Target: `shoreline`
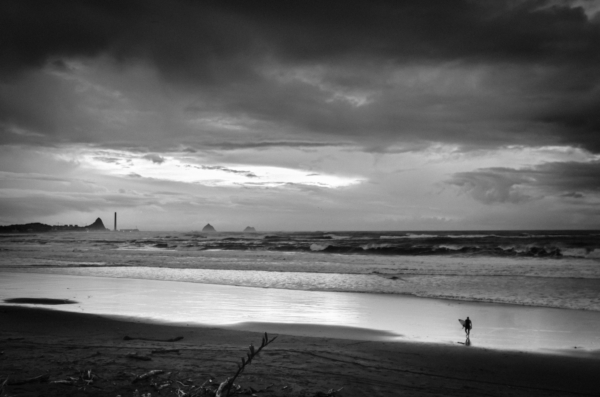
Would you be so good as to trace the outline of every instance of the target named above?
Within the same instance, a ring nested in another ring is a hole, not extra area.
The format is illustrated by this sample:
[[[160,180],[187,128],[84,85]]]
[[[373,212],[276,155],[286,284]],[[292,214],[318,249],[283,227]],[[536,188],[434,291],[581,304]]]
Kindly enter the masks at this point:
[[[520,303],[497,301],[492,299],[486,300],[459,298],[461,297],[452,297],[422,296],[411,293],[403,293],[372,291],[352,291],[338,290],[316,289],[302,289],[278,287],[222,283],[167,279],[150,278],[127,276],[118,276],[94,275],[49,271],[43,271],[39,268],[15,267],[4,267],[0,269],[0,274],[9,274],[13,273],[26,274],[33,274],[55,276],[80,277],[123,279],[157,282],[189,283],[207,285],[228,287],[290,291],[307,292],[339,293],[346,294],[359,294],[389,296],[439,301],[459,304],[463,303],[470,304],[495,305],[507,307],[562,310],[588,312],[591,313],[600,313],[600,310],[538,304],[534,305]],[[112,268],[132,268],[129,266],[109,266]],[[81,267],[89,270],[95,267]],[[280,273],[278,270],[272,273]],[[210,270],[219,270],[217,269],[207,269]],[[283,273],[292,273],[290,272],[280,272]]]
[[[522,258],[508,264],[493,258],[486,258],[486,265],[499,266],[499,274],[490,276],[482,269],[468,275],[464,272],[467,266],[477,266],[472,262],[466,265],[461,262],[466,258],[428,256],[425,264],[423,258],[403,257],[403,266],[424,268],[422,273],[406,274],[399,268],[397,273],[387,268],[384,262],[378,263],[369,271],[353,272],[353,266],[369,266],[361,261],[349,263],[336,262],[332,265],[320,256],[296,258],[300,264],[296,263],[290,266],[284,253],[268,253],[266,259],[255,252],[247,253],[240,257],[233,251],[209,252],[184,252],[182,265],[176,263],[182,252],[172,251],[165,256],[150,252],[131,251],[126,254],[115,254],[123,251],[118,248],[100,254],[96,251],[84,253],[60,252],[67,257],[60,260],[46,260],[45,245],[29,258],[14,258],[30,265],[12,267],[7,259],[0,261],[0,272],[35,273],[39,274],[123,278],[160,281],[189,282],[217,285],[309,291],[387,294],[434,299],[443,299],[455,302],[476,302],[533,307],[581,310],[600,313],[600,292],[597,281],[600,276],[578,278],[572,269],[563,274],[557,268],[557,264],[539,258],[527,259]],[[521,266],[524,273],[550,270],[550,277],[531,277],[519,274],[503,274]],[[111,265],[112,261],[119,261],[122,255],[132,255],[145,265]],[[581,272],[596,272],[598,262],[586,260],[584,264],[578,262]],[[450,272],[460,272],[457,276],[440,273],[440,267],[451,267]],[[348,256],[343,258],[356,260],[357,256]],[[553,295],[556,291],[562,292],[558,298]],[[268,263],[254,264],[264,260]],[[554,272],[559,277],[551,277]]]
[[[429,300],[459,304],[486,305],[494,305],[506,307],[560,310],[587,312],[588,313],[600,313],[600,310],[547,305],[531,305],[523,303],[518,303],[498,301],[491,299],[487,300],[469,299],[457,297],[446,297],[424,296],[416,295],[412,293],[400,293],[371,291],[351,291],[319,289],[302,289],[264,286],[229,284],[223,283],[182,280],[165,279],[124,276],[88,275],[84,274],[54,272],[42,271],[38,268],[16,267],[4,267],[0,269],[0,274],[9,274],[13,273],[24,274],[32,274],[54,276],[101,278],[133,280],[141,281],[195,284],[207,285],[219,287],[225,287],[259,289],[287,291],[328,293],[357,294],[388,296],[395,296],[403,298]],[[111,268],[117,267],[130,268],[129,266],[111,266]],[[84,267],[87,270],[94,267]]]
[[[346,327],[355,339],[434,343],[454,345],[465,342],[465,336],[457,319],[469,316],[475,322],[471,337],[472,346],[500,350],[542,351],[557,354],[600,354],[600,313],[583,311],[445,300],[393,295],[356,293],[285,290],[152,280],[3,272],[4,277],[0,279],[0,300],[22,298],[68,299],[75,304],[55,306],[61,311],[80,312],[119,317],[135,321],[143,319],[159,323],[184,323],[200,326],[232,327],[236,329],[256,330],[255,324],[269,323],[286,332],[293,330],[297,336],[343,335],[343,332],[330,332],[327,327]]]
[[[227,324],[204,323],[195,321],[170,321],[159,319],[128,315],[86,313],[61,310],[62,303],[46,302],[55,300],[40,298],[38,303],[29,302],[25,303],[0,302],[0,311],[4,308],[50,311],[64,313],[96,316],[118,322],[144,324],[151,326],[169,327],[184,329],[219,329],[237,332],[254,333],[263,333],[266,328],[270,333],[305,338],[314,338],[335,339],[366,342],[376,342],[441,346],[454,346],[461,345],[476,350],[494,351],[500,353],[518,353],[586,358],[600,360],[600,349],[594,350],[588,350],[577,347],[570,349],[526,349],[504,348],[482,346],[477,343],[477,337],[473,337],[474,342],[470,340],[463,342],[461,337],[456,340],[442,342],[438,341],[433,342],[408,338],[403,335],[388,331],[369,328],[335,325],[289,323],[280,323],[264,321],[250,321]]]
[[[136,389],[141,393],[157,393],[156,386],[165,385],[159,395],[175,396],[178,388],[184,391],[205,384],[212,377],[214,383],[223,381],[237,369],[236,364],[246,352],[249,344],[259,345],[263,331],[278,338],[264,349],[259,360],[248,366],[237,382],[244,389],[252,388],[257,396],[311,396],[343,388],[337,395],[342,397],[407,395],[416,396],[470,396],[474,395],[517,396],[597,396],[597,372],[600,365],[598,358],[560,356],[424,343],[372,341],[286,335],[272,332],[266,323],[260,333],[217,327],[180,326],[118,320],[92,314],[74,313],[45,309],[0,305],[0,341],[2,345],[0,359],[0,376],[2,381],[8,379],[4,389],[7,395],[40,395],[57,396],[72,393],[78,388],[86,387],[85,395],[114,395],[131,396]],[[136,377],[151,370],[161,370],[165,372],[151,378],[135,381]],[[97,377],[88,385],[81,374],[88,371]],[[43,381],[19,382],[47,374]]]

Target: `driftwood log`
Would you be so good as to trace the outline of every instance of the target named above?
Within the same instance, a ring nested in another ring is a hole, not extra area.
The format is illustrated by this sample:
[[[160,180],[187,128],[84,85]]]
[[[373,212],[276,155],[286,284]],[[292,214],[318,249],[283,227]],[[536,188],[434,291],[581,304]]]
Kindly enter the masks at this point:
[[[145,341],[164,342],[176,342],[185,339],[181,336],[169,339],[157,339],[138,337],[134,337],[126,336],[122,339],[125,340],[141,340]]]

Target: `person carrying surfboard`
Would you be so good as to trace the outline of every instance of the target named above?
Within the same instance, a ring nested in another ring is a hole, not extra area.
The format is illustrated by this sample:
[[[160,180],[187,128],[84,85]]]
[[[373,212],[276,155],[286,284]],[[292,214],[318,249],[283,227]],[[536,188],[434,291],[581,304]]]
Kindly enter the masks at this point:
[[[472,322],[468,316],[464,322],[464,327],[467,337],[467,339],[470,335],[470,331],[472,328]]]

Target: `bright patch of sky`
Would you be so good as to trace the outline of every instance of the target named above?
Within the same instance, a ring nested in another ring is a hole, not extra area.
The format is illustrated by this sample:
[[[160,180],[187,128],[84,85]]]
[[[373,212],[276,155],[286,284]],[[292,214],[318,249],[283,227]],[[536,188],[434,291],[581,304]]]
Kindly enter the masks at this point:
[[[360,178],[347,177],[317,173],[305,170],[270,166],[218,164],[200,165],[183,161],[174,156],[140,155],[119,151],[104,151],[98,152],[93,151],[81,153],[79,157],[82,166],[100,172],[120,177],[132,176],[187,183],[196,183],[208,186],[270,187],[275,187],[293,184],[331,188],[347,187],[361,182]]]

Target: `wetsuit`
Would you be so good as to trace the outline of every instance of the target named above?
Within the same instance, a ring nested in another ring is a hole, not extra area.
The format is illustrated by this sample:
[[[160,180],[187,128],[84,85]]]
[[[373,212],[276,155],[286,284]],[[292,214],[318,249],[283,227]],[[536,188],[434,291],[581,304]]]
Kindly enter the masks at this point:
[[[467,336],[469,336],[471,328],[472,328],[472,323],[470,319],[466,319],[468,320],[465,320],[465,325],[464,325]]]

